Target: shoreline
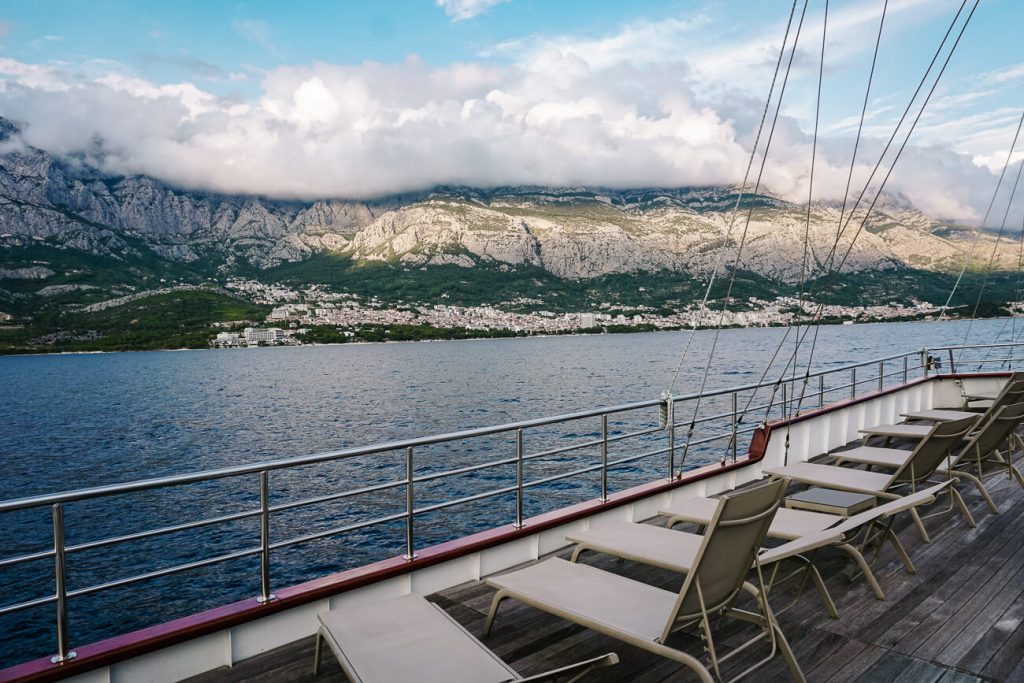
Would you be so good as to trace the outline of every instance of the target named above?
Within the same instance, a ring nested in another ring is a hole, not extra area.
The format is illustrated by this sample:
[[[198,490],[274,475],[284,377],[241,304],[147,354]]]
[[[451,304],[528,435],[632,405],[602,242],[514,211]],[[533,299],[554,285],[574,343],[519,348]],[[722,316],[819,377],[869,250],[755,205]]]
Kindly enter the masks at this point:
[[[390,344],[406,344],[464,342],[479,342],[501,340],[516,340],[543,339],[561,337],[583,337],[609,335],[625,335],[651,333],[694,332],[711,332],[717,330],[737,330],[780,329],[796,327],[805,327],[805,325],[776,325],[772,326],[735,326],[662,329],[629,331],[625,330],[590,332],[571,332],[560,334],[532,334],[507,336],[492,336],[470,337],[459,339],[433,338],[410,340],[356,341],[348,342],[314,342],[306,344],[282,344],[248,347],[219,348],[215,347],[195,348],[188,347],[141,349],[47,351],[47,350],[7,352],[0,349],[0,357],[72,356],[77,355],[95,355],[129,353],[160,353],[206,351],[246,351],[254,349],[296,348],[309,347],[339,347]],[[847,321],[823,323],[828,326],[859,325],[956,322],[967,320],[963,318],[949,318],[945,320],[931,320],[923,319],[901,320]],[[976,320],[1011,320],[1012,316],[981,318]]]

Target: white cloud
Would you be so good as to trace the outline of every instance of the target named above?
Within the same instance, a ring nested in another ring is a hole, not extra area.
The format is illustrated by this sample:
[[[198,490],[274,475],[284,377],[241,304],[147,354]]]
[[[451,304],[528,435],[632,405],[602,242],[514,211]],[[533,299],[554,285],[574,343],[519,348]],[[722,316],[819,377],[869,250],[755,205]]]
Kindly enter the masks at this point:
[[[32,49],[40,49],[49,44],[65,41],[64,36],[58,35],[45,35],[43,36],[29,41],[27,45]]]
[[[658,21],[644,20],[628,23],[609,35],[587,38],[568,35],[552,36],[533,36],[529,38],[505,42],[482,52],[483,57],[498,53],[512,56],[523,64],[555,54],[576,56],[595,69],[605,68],[626,62],[641,64],[680,62],[687,56],[692,56],[694,44],[692,32],[707,25],[709,21],[707,16],[698,14],[686,19],[669,18]]]
[[[754,89],[709,90],[705,84],[729,46],[703,49],[697,38],[707,21],[699,16],[687,21],[635,22],[606,37],[536,37],[493,48],[515,58],[510,64],[458,63],[436,68],[413,56],[398,64],[281,66],[267,71],[243,67],[253,80],[260,79],[260,95],[252,100],[222,99],[190,83],[162,85],[132,77],[116,65],[40,66],[0,58],[0,112],[26,123],[26,142],[61,153],[78,152],[111,173],[146,173],[185,187],[296,198],[369,197],[422,189],[440,184],[497,185],[690,186],[740,182],[762,108],[763,78]],[[993,180],[988,155],[1008,144],[1006,111],[975,121],[954,114],[963,101],[952,94],[937,99],[941,115],[927,116],[889,184],[925,210],[950,218],[975,219]],[[806,201],[811,141],[796,119],[784,116],[776,130],[764,186],[794,201]],[[815,180],[815,199],[838,199],[845,186],[855,119],[840,121],[819,144]],[[853,185],[863,184],[890,130],[887,118],[903,107],[884,97],[872,102]],[[754,71],[778,45],[756,37],[731,44],[741,67]],[[837,36],[877,18],[875,3],[858,3],[836,14]],[[267,26],[247,21],[235,29],[257,44],[273,46]],[[922,0],[893,2],[897,16],[919,6]]]
[[[981,75],[981,81],[987,84],[994,85],[1002,84],[1019,80],[1024,78],[1024,63],[1019,63],[988,72]]]
[[[263,48],[276,57],[281,58],[283,55],[283,50],[272,40],[270,28],[267,22],[261,20],[247,19],[233,22],[232,27],[237,33],[247,40]]]
[[[444,10],[445,14],[455,21],[461,21],[473,18],[490,10],[493,6],[510,0],[436,0],[436,5],[440,7]]]

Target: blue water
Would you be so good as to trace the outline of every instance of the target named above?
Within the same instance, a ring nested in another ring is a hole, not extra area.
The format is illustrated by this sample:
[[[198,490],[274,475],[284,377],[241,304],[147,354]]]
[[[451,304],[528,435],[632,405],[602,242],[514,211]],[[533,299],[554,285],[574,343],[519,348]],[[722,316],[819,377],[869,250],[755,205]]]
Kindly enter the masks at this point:
[[[0,500],[57,491],[280,458],[656,398],[674,372],[687,332],[211,351],[0,357]],[[70,600],[71,645],[80,645],[259,593],[258,559],[251,557]],[[247,477],[67,505],[67,544],[72,544],[255,508],[258,503],[257,479]],[[255,518],[67,556],[70,590],[255,546],[260,538]],[[278,587],[404,553],[404,524],[393,522],[282,550],[273,554],[273,585]],[[929,346],[962,343],[965,322],[855,325],[821,328],[813,365],[823,368]],[[271,474],[272,505],[403,477],[402,452]],[[404,489],[399,488],[274,515],[271,540],[275,541],[403,511]],[[757,380],[784,329],[723,330],[708,388],[738,385]],[[505,495],[424,515],[416,521],[418,547],[513,521],[515,497]],[[0,667],[54,652],[53,605],[0,617]],[[416,452],[417,474],[512,456],[515,444],[507,433],[467,445],[433,446]],[[0,516],[0,558],[52,548],[50,509],[46,507]],[[515,470],[504,467],[417,486],[417,507],[512,484]],[[52,559],[0,570],[0,607],[53,593]],[[523,502],[527,516],[597,495],[599,482],[596,474],[531,489]],[[526,434],[527,453],[596,438],[600,422],[592,420]],[[609,475],[610,491],[666,475],[665,455],[614,468]],[[674,393],[696,390],[714,332],[697,332]],[[599,462],[594,448],[527,464],[527,481]],[[1002,320],[975,322],[971,341],[1008,337],[1012,329]],[[611,459],[665,445],[663,434],[616,445]],[[656,412],[611,420],[612,434],[651,425]],[[690,450],[687,467],[728,456],[719,445]],[[727,409],[721,401],[708,401],[701,414]],[[722,421],[704,426],[705,433],[727,427]]]

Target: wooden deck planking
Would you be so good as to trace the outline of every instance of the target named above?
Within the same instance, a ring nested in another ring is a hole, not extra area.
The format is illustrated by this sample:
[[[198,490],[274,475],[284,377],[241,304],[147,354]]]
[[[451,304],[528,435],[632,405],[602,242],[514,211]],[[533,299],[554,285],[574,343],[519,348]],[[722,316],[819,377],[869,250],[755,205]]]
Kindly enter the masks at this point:
[[[1000,476],[990,480],[989,486],[1002,514],[992,515],[978,494],[965,488],[965,498],[979,526],[971,530],[957,511],[925,521],[933,542],[925,545],[908,519],[899,519],[898,534],[918,568],[917,574],[908,574],[887,544],[873,568],[888,599],[878,601],[861,576],[850,582],[844,570],[849,563],[845,555],[829,549],[816,559],[841,616],[835,621],[824,613],[817,593],[810,586],[779,619],[809,681],[915,681],[951,683],[982,680],[1024,681],[1024,489]],[[483,641],[523,676],[615,650],[622,661],[617,667],[596,673],[587,680],[658,682],[691,678],[682,666],[511,600],[502,605],[491,637]],[[244,662],[193,679],[194,683],[344,680],[332,655],[326,653],[320,677],[312,677],[313,638],[309,638]],[[494,592],[483,582],[472,582],[429,596],[478,637]],[[589,553],[581,560],[601,568],[674,591],[681,585],[681,578],[671,573]],[[715,628],[719,646],[751,636],[753,628],[722,623]],[[779,656],[756,674],[756,680],[786,680],[790,675]],[[763,656],[764,648],[754,647],[722,671],[728,678]],[[677,634],[671,644],[698,656],[701,641],[691,633]],[[790,601],[790,589],[773,592],[773,604],[778,610]]]

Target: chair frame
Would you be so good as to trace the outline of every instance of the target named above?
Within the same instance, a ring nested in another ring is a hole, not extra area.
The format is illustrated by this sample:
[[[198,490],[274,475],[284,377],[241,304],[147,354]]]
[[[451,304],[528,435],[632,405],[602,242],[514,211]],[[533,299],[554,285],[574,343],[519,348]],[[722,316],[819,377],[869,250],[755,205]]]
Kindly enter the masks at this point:
[[[769,662],[777,652],[781,653],[795,679],[802,682],[805,678],[768,602],[768,592],[758,555],[758,551],[788,483],[785,479],[773,479],[757,487],[720,498],[714,514],[659,638],[651,641],[597,622],[554,605],[497,585],[498,590],[493,599],[483,632],[485,638],[490,633],[499,607],[504,600],[511,598],[621,640],[635,646],[678,662],[690,668],[704,681],[711,682],[713,676],[722,682],[721,664],[765,638],[769,639],[770,649],[768,656],[739,673],[730,681],[736,681]],[[752,524],[761,525],[755,532],[757,543],[749,549],[742,549],[748,554],[742,565],[745,569],[737,575],[736,582],[717,598],[705,595],[707,588],[701,581],[700,576],[705,556],[715,539],[716,530]],[[718,653],[710,622],[712,612],[754,624],[762,628],[760,633],[721,657]],[[696,624],[700,626],[711,671],[695,657],[666,644],[672,633]],[[728,519],[726,508],[740,496],[765,495],[773,502],[753,514],[736,519]],[[733,604],[743,590],[752,595],[761,613],[735,608]],[[756,571],[756,586],[745,579],[751,567]],[[686,605],[695,599],[698,609],[687,609]]]

